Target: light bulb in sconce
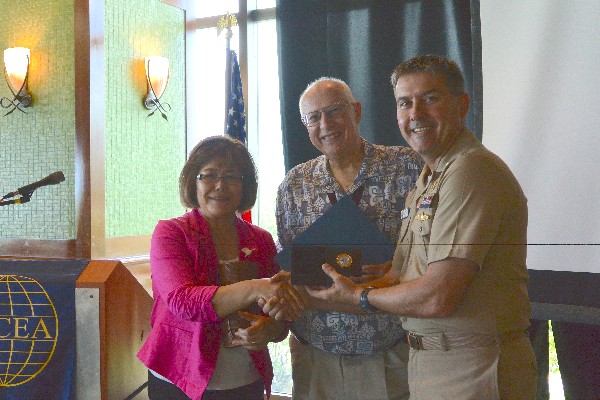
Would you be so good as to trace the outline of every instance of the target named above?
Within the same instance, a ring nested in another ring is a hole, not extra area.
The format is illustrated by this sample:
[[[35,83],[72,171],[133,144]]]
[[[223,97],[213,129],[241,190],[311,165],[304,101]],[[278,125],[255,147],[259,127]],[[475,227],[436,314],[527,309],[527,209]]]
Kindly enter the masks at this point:
[[[5,97],[0,100],[0,105],[4,108],[12,108],[5,116],[17,110],[24,112],[22,109],[31,105],[32,101],[31,95],[27,92],[27,83],[29,74],[30,56],[30,49],[21,47],[9,48],[4,51],[4,68],[5,78],[9,88],[13,96],[12,100]]]
[[[150,56],[145,58],[145,68],[148,92],[144,100],[144,105],[148,110],[153,110],[148,116],[153,115],[156,110],[159,110],[163,118],[167,119],[165,106],[170,110],[171,108],[168,103],[161,103],[160,99],[162,96],[167,86],[170,73],[168,58],[159,56]]]

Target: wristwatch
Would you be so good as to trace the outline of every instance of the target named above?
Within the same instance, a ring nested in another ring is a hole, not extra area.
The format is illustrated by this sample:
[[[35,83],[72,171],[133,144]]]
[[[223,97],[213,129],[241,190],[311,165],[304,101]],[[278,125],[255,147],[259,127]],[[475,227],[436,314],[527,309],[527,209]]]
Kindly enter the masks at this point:
[[[368,300],[368,293],[373,289],[376,287],[370,286],[364,288],[360,295],[359,304],[360,309],[364,312],[367,313],[373,313],[377,312],[377,309],[370,304]]]

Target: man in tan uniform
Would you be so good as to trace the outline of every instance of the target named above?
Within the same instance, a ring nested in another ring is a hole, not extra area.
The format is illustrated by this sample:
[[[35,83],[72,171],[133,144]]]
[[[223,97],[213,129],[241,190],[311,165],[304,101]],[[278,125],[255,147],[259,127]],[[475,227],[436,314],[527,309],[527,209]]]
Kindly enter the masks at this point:
[[[415,188],[408,196],[402,215],[403,222],[392,268],[385,278],[395,280],[397,285],[384,288],[359,287],[327,266],[322,267],[334,280],[333,286],[324,290],[309,290],[312,295],[321,299],[357,305],[365,311],[383,311],[399,314],[407,331],[411,350],[408,369],[411,399],[534,399],[536,387],[535,359],[526,331],[529,325],[530,307],[527,291],[526,246],[527,211],[526,199],[516,179],[503,161],[484,147],[464,124],[469,104],[461,71],[454,62],[439,56],[420,56],[400,64],[391,75],[396,100],[398,124],[404,138],[426,163]]]

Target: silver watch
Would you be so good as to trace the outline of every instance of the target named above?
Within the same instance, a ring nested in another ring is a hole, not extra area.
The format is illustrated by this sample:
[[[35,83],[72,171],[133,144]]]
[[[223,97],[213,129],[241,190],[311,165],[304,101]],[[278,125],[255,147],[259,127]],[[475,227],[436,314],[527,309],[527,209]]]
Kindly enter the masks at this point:
[[[360,295],[359,304],[360,309],[364,312],[367,313],[373,313],[377,312],[377,309],[370,304],[368,300],[368,293],[373,289],[376,287],[370,286],[364,288]]]

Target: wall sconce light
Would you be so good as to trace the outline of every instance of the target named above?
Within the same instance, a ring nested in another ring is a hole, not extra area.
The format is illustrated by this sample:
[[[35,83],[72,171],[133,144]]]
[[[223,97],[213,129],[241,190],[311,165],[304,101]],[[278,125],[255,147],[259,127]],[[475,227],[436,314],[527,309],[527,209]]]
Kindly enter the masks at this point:
[[[163,118],[168,121],[165,107],[167,107],[170,112],[171,106],[167,103],[161,103],[160,100],[167,86],[170,73],[168,58],[159,56],[150,56],[145,58],[145,65],[146,77],[148,88],[148,92],[144,99],[144,105],[146,109],[153,110],[148,116],[152,115],[158,110]]]
[[[4,51],[4,68],[5,78],[9,88],[13,96],[13,100],[3,97],[0,101],[0,106],[7,108],[13,108],[4,115],[6,116],[17,110],[25,112],[22,108],[29,107],[32,103],[32,99],[27,90],[27,85],[30,61],[30,49],[21,47],[9,48]]]

